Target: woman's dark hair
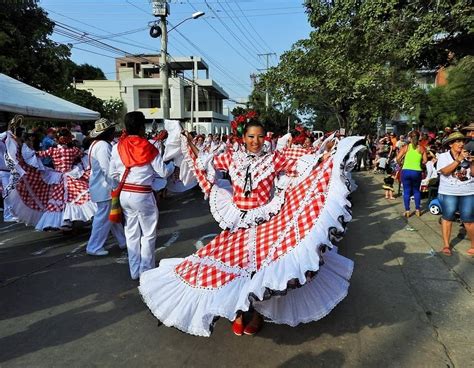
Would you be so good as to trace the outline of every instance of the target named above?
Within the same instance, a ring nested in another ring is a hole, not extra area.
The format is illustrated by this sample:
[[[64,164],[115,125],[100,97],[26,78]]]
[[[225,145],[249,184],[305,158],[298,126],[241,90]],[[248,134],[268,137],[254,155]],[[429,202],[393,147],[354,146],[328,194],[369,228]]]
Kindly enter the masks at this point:
[[[139,111],[133,111],[135,112],[130,112],[126,114],[124,120],[125,128],[128,134],[131,135],[139,135],[145,128],[145,117],[143,113]]]
[[[69,148],[71,148],[75,146],[73,142],[73,137],[70,131],[66,128],[61,128],[58,133],[58,141],[60,144],[64,144]]]
[[[35,133],[24,133],[22,139],[23,137],[23,141],[27,141],[27,140],[31,139],[32,147],[35,151],[40,151],[41,147],[40,146],[40,139],[39,134]]]
[[[82,146],[84,150],[88,150],[91,145],[93,141],[94,140],[89,137],[86,137],[83,139]]]
[[[244,126],[243,135],[245,135],[250,127],[261,127],[265,134],[266,132],[266,130],[263,124],[257,121],[253,121],[246,123]]]
[[[413,131],[410,133],[411,143],[414,149],[417,149],[419,141],[420,135],[421,134],[417,131]]]

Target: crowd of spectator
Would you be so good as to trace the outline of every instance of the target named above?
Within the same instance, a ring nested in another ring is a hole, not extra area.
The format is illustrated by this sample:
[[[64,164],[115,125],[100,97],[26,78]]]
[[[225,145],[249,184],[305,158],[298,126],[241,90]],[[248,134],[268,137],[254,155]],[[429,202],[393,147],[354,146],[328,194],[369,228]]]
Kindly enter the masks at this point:
[[[405,210],[403,216],[408,218],[414,214],[418,216],[422,216],[421,198],[423,194],[427,194],[427,204],[433,199],[437,197],[441,206],[443,245],[442,252],[447,256],[451,255],[450,237],[453,221],[459,218],[471,241],[471,248],[467,251],[468,255],[474,256],[474,123],[464,126],[448,127],[438,133],[418,131],[411,131],[407,134],[398,136],[392,132],[376,138],[366,137],[366,149],[359,154],[356,170],[369,169],[376,174],[385,174],[383,188],[386,200],[394,200],[396,191],[403,199]],[[413,199],[415,203],[415,211],[411,213],[410,204]]]

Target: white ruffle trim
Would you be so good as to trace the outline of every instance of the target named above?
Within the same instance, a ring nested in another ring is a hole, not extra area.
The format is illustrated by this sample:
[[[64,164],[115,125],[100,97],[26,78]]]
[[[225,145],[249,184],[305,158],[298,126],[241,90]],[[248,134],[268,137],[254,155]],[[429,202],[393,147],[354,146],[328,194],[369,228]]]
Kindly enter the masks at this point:
[[[284,203],[284,193],[275,196],[265,205],[243,212],[235,205],[232,199],[232,186],[228,180],[220,180],[212,187],[209,198],[210,210],[212,215],[222,229],[226,230],[235,231],[241,228],[247,228],[255,226],[268,220],[279,213]]]
[[[50,228],[59,229],[63,224],[63,214],[62,210],[57,212],[44,212],[35,227],[36,230],[41,231],[46,230],[44,229]]]
[[[332,309],[347,296],[349,285],[349,280],[352,274],[353,266],[352,261],[337,254],[333,250],[324,257],[325,263],[317,274],[315,278],[311,280],[303,287],[288,290],[287,294],[283,296],[275,296],[263,302],[258,301],[253,303],[254,308],[261,314],[269,318],[271,323],[286,324],[293,327],[301,323],[307,323],[321,319],[331,312]]]
[[[145,272],[141,275],[139,290],[145,302],[156,317],[166,325],[194,335],[209,336],[216,316],[224,317],[230,320],[234,319],[238,311],[248,311],[252,299],[255,307],[258,311],[275,322],[288,324],[292,326],[320,319],[329,313],[347,294],[353,267],[352,261],[337,254],[337,248],[332,244],[345,230],[345,223],[351,220],[350,205],[346,198],[350,190],[344,170],[344,159],[360,137],[342,140],[334,157],[334,165],[326,203],[314,227],[293,249],[276,260],[264,265],[252,277],[238,276],[232,281],[217,289],[206,289],[189,286],[176,275],[174,269],[184,259],[166,259],[161,261],[158,268]],[[288,283],[297,280],[302,287],[298,289],[288,291]],[[318,272],[314,279],[307,281],[307,271]],[[320,256],[319,252],[324,245],[334,248]],[[284,296],[271,296],[272,292],[286,292]],[[320,260],[324,262],[320,268]]]
[[[180,167],[180,180],[183,181],[183,185],[186,187],[195,181],[197,184],[195,173],[194,162],[189,153],[188,150],[189,149],[187,139],[183,136],[181,136],[181,152],[183,156],[182,164]],[[208,173],[207,177],[213,184],[215,176],[209,175]],[[204,193],[207,200],[208,193]]]
[[[141,276],[139,290],[145,302],[153,314],[164,324],[169,327],[174,327],[192,335],[209,337],[216,317],[223,317],[230,320],[234,320],[238,311],[248,311],[250,306],[250,295],[264,295],[266,291],[264,284],[258,285],[256,290],[252,290],[258,279],[245,277],[238,277],[223,287],[215,290],[193,288],[184,283],[175,273],[174,269],[183,259],[163,259],[158,268],[144,272]],[[267,300],[252,303],[256,309],[266,317],[277,323],[284,323],[292,326],[320,319],[326,315],[347,295],[349,284],[348,280],[352,273],[353,266],[352,261],[338,255],[334,249],[324,255],[325,264],[311,282],[298,289],[291,290],[284,296],[275,296]],[[274,278],[280,278],[278,274],[267,268],[262,274],[258,273],[259,279]],[[280,291],[287,290],[287,282]],[[319,267],[319,263],[315,263],[315,272]]]
[[[10,199],[10,203],[12,207],[12,212],[19,222],[25,223],[27,225],[31,225],[35,226],[41,218],[43,213],[42,211],[37,211],[32,209],[25,204],[16,190],[12,190],[8,196]]]
[[[66,203],[65,206],[63,216],[63,221],[81,221],[86,222],[90,220],[95,215],[97,211],[97,204],[91,201],[88,201],[80,205],[75,204],[71,203]]]

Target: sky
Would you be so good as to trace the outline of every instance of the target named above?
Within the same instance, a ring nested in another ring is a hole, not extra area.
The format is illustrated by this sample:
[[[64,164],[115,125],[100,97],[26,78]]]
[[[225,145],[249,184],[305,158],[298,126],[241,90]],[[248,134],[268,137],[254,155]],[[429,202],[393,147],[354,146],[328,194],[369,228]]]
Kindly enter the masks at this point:
[[[233,100],[245,99],[251,91],[250,75],[266,67],[266,59],[257,54],[276,53],[269,58],[271,67],[276,65],[281,54],[291,48],[292,44],[300,39],[308,37],[311,30],[301,0],[170,0],[169,29],[198,10],[207,13],[202,18],[188,20],[169,33],[168,52],[172,57],[183,56],[201,56],[209,65],[210,77],[225,89]],[[115,79],[115,57],[124,56],[124,52],[132,54],[154,54],[160,52],[160,38],[151,38],[149,34],[149,24],[158,19],[153,16],[151,2],[146,0],[40,0],[39,4],[58,25],[52,37],[56,42],[73,44],[71,60],[79,64],[87,63],[102,69],[108,79]],[[107,44],[94,45],[81,39],[81,33]],[[116,48],[115,52],[108,47],[109,45]]]

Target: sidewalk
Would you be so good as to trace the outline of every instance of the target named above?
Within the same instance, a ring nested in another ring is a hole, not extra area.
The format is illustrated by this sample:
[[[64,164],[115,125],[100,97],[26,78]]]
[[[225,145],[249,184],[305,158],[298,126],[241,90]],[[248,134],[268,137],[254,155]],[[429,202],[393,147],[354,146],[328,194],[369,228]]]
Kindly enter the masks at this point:
[[[473,294],[474,276],[474,259],[466,254],[470,246],[470,242],[465,235],[464,229],[460,233],[461,237],[457,237],[458,233],[461,228],[457,222],[453,224],[451,245],[454,246],[453,256],[447,257],[441,254],[442,242],[441,227],[439,223],[439,217],[426,212],[420,217],[413,216],[408,219],[403,218],[404,207],[401,196],[394,201],[390,201],[383,198],[384,194],[382,188],[383,176],[370,173],[361,173],[357,176],[376,183],[380,186],[377,203],[389,206],[394,221],[399,224],[399,229],[391,234],[391,238],[400,238],[404,244],[397,249],[394,253],[408,284],[419,305],[423,309],[439,343],[444,347],[450,366],[465,367],[472,366],[474,354],[472,348],[472,343],[474,336],[471,319],[474,312]],[[422,208],[426,207],[426,202],[422,200]]]

